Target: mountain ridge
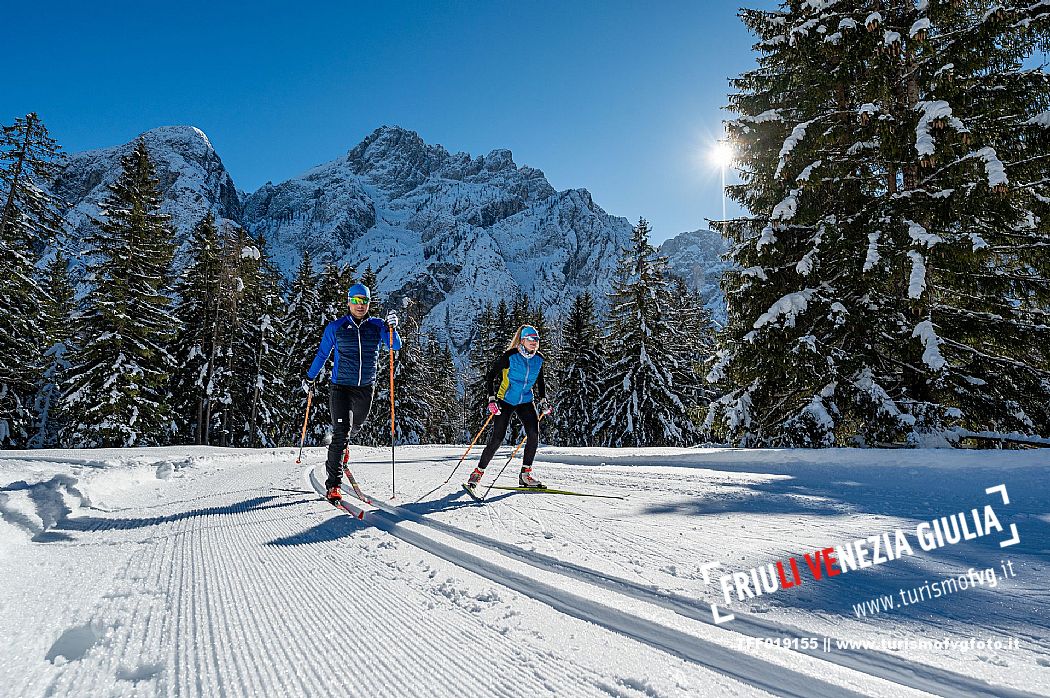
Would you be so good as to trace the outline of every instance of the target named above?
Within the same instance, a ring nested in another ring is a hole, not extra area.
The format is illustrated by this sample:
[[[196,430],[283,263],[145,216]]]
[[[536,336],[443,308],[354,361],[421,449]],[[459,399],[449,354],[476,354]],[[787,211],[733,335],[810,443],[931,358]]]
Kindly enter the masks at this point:
[[[550,316],[564,315],[577,292],[590,291],[601,305],[610,288],[620,250],[629,243],[632,225],[626,218],[608,214],[585,188],[556,191],[539,168],[515,164],[511,150],[495,149],[486,154],[452,153],[439,144],[428,144],[414,131],[390,125],[379,127],[343,155],[279,183],[267,182],[252,193],[239,191],[204,131],[192,126],[164,126],[141,133],[156,164],[163,200],[162,211],[171,214],[177,240],[183,245],[196,222],[210,210],[218,219],[245,227],[252,235],[264,235],[277,266],[289,279],[307,250],[318,263],[351,263],[359,272],[372,265],[382,294],[394,302],[409,296],[421,304],[426,329],[461,353],[468,348],[473,334],[473,319],[483,302],[511,301],[524,292]],[[119,158],[132,148],[136,139],[125,144],[73,154],[57,180],[54,192],[69,203],[64,212],[74,234],[69,245],[75,249],[90,231],[101,200],[119,170]],[[688,247],[691,261],[678,267],[691,270],[698,264],[696,244]]]

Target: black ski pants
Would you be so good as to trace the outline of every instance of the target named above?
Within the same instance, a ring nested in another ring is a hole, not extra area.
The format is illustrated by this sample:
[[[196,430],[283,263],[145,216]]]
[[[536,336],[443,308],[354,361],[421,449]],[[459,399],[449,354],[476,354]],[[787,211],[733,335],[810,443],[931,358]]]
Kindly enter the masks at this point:
[[[332,441],[329,446],[326,467],[327,471],[326,488],[337,487],[341,481],[342,456],[349,442],[350,435],[359,432],[368,416],[373,398],[374,386],[346,386],[331,384],[330,407],[333,429]]]
[[[477,467],[484,470],[504,440],[512,415],[517,415],[526,432],[526,442],[523,455],[523,467],[528,467],[532,465],[538,445],[539,430],[538,423],[538,417],[534,403],[530,402],[517,405],[511,405],[501,400],[497,400],[500,410],[500,414],[494,417],[492,423],[492,430]]]

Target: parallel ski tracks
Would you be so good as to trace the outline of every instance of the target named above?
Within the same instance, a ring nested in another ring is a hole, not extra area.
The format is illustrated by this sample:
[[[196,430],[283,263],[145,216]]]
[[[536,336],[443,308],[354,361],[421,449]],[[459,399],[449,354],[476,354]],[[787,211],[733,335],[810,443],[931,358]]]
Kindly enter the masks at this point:
[[[216,506],[136,519],[136,509],[105,513],[105,525],[79,528],[79,541],[92,546],[91,536],[104,535],[103,548],[129,546],[104,598],[82,610],[82,618],[103,633],[104,651],[91,650],[91,661],[70,661],[48,686],[28,680],[21,695],[332,696],[458,697],[471,692],[504,698],[549,693],[552,684],[573,695],[602,695],[601,680],[609,678],[564,656],[536,658],[480,618],[451,609],[431,611],[435,591],[415,585],[412,574],[390,567],[389,557],[355,535],[347,537],[342,521],[321,515],[311,494],[248,497],[234,492],[244,481],[244,471],[209,475],[204,486],[214,490]],[[362,526],[359,535],[382,536]]]
[[[510,569],[493,561],[450,546],[424,533],[400,525],[406,518],[440,530],[446,525],[428,521],[372,496],[372,503],[378,510],[366,514],[367,523],[426,552],[527,596],[569,616],[589,622],[731,678],[777,695],[802,697],[827,696],[864,696],[862,693],[738,651],[564,590]],[[303,476],[320,495],[323,491],[311,467]]]
[[[537,569],[557,574],[671,610],[684,617],[715,626],[709,607],[695,600],[581,566],[425,517],[375,497],[370,497],[375,510],[366,517],[369,523],[413,545],[545,603],[572,616],[598,624],[760,688],[783,695],[792,695],[793,676],[770,687],[767,676],[780,676],[797,672],[703,640],[570,594],[560,593],[564,601],[541,588],[538,593],[529,593],[537,585],[534,580],[519,579],[511,570],[501,570],[492,563],[454,549],[417,532],[398,527],[399,521],[408,521],[496,552]],[[820,647],[795,651],[874,677],[940,696],[964,695],[985,697],[1030,698],[1035,694],[990,684],[978,679],[874,650],[835,648],[835,638],[828,638],[833,651],[827,652]],[[753,637],[806,638],[815,634],[737,612],[734,622],[719,627]],[[799,695],[854,695],[842,687],[799,674],[805,680],[798,685]],[[709,646],[698,656],[684,647],[696,643]],[[763,665],[760,671],[741,671],[741,663]],[[309,477],[315,489],[322,491],[311,469]],[[729,654],[719,661],[718,654]]]

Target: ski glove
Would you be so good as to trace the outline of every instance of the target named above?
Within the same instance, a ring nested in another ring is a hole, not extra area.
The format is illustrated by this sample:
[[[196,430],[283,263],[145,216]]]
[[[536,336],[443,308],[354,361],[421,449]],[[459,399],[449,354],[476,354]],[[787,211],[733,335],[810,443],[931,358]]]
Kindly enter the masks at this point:
[[[552,414],[553,410],[553,406],[551,404],[548,400],[544,398],[539,401],[536,406],[538,413],[545,416]]]
[[[392,330],[397,328],[399,324],[399,319],[395,312],[391,311],[386,314],[385,321],[388,327]]]
[[[315,380],[308,379],[304,379],[302,386],[305,393],[310,393],[314,390]]]
[[[490,395],[489,400],[487,407],[488,411],[493,415],[500,415],[501,411],[495,397],[491,396]]]

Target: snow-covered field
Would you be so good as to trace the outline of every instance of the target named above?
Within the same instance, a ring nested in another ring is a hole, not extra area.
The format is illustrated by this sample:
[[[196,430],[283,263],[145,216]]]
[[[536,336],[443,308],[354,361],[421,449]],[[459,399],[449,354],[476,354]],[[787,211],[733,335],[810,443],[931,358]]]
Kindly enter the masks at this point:
[[[360,521],[318,499],[310,471],[323,468],[323,449],[310,449],[299,466],[291,449],[254,451],[185,447],[164,449],[2,452],[0,460],[0,696],[221,695],[487,696],[920,695],[1050,695],[1050,493],[1048,452],[878,451],[871,450],[765,451],[717,449],[540,449],[535,472],[551,486],[626,498],[602,499],[493,490],[486,504],[475,504],[458,489],[475,455],[448,485],[417,501],[449,475],[464,447],[404,447],[397,450],[398,497],[390,502],[390,450],[353,448],[351,466],[365,490],[377,498]],[[924,523],[962,512],[972,539],[922,550]],[[736,594],[780,560],[791,583],[794,558],[799,584],[740,601]],[[843,552],[878,563],[829,577],[845,565]],[[871,647],[841,648],[843,642],[872,642]],[[878,603],[882,596],[898,599],[892,609]],[[493,460],[491,479],[509,451]],[[910,589],[922,599],[903,607]],[[897,550],[901,537],[914,554]]]

